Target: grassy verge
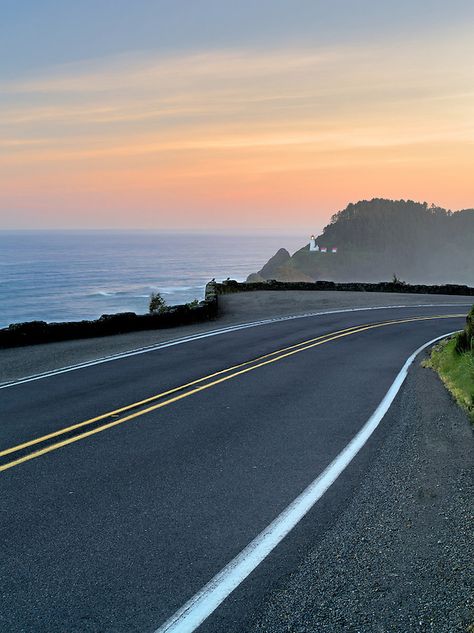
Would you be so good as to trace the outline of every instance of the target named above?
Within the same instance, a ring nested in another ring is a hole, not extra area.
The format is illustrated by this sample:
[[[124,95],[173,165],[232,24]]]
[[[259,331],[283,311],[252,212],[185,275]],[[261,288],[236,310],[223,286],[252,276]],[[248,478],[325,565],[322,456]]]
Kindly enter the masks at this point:
[[[457,336],[442,342],[433,348],[430,358],[424,362],[424,366],[433,368],[439,375],[443,382],[459,404],[468,411],[472,421],[474,424],[474,351],[459,351],[458,336]]]

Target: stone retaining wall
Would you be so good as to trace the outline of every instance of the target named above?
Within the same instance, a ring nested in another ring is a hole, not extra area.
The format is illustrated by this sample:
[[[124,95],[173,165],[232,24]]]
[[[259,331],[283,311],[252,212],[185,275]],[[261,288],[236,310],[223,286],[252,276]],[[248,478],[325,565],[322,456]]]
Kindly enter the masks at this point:
[[[207,298],[196,306],[180,305],[171,307],[162,313],[138,315],[132,312],[104,315],[98,319],[73,322],[47,323],[43,321],[34,321],[13,324],[6,328],[0,329],[0,348],[6,348],[27,345],[120,334],[143,330],[160,329],[203,322],[216,318],[217,314],[217,294],[212,297]]]
[[[452,284],[440,285],[413,285],[405,283],[384,282],[374,283],[340,283],[328,281],[306,282],[284,282],[273,280],[262,282],[238,282],[234,280],[228,280],[221,283],[211,282],[207,285],[208,291],[219,295],[242,292],[272,290],[331,291],[381,292],[396,293],[430,294],[474,296],[474,288],[469,286]]]

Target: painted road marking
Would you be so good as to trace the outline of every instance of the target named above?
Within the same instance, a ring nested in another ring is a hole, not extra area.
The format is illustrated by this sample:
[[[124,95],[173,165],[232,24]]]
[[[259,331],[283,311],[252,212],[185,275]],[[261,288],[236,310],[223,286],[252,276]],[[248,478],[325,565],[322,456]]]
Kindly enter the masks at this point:
[[[276,317],[246,323],[233,325],[213,330],[134,349],[87,361],[24,377],[14,380],[0,383],[0,390],[58,375],[130,357],[163,349],[170,347],[241,330],[290,320],[352,312],[407,308],[438,307],[470,307],[472,303],[448,303],[444,304],[393,305],[389,306],[378,306],[359,308],[350,308],[326,311],[312,312],[295,315]]]
[[[193,633],[275,548],[311,509],[337,479],[366,443],[382,420],[399,391],[408,373],[409,368],[418,354],[431,345],[456,332],[451,332],[435,338],[418,348],[407,360],[377,408],[361,429],[323,472],[271,523],[243,550],[167,621],[154,632],[157,633]]]
[[[180,391],[215,377],[254,363],[288,350],[296,348],[311,342],[323,339],[334,334],[338,334],[356,329],[362,326],[352,326],[352,327],[337,331],[328,333],[296,344],[244,362],[213,373],[198,379],[130,404],[76,424],[61,429],[43,436],[0,451],[0,457],[10,454],[47,440],[105,419],[144,405],[176,392]]]
[[[253,361],[248,361],[239,366],[242,367],[251,363],[251,367],[246,367],[228,375],[217,379],[124,417],[112,421],[90,430],[50,445],[1,465],[0,472],[4,471],[78,441],[142,416],[234,378],[259,368],[307,350],[341,338],[365,331],[396,324],[432,320],[464,317],[464,314],[453,314],[410,318],[360,326],[356,326],[347,330],[328,334],[272,353]],[[34,444],[41,442],[84,425],[93,423],[90,421],[86,421],[40,438],[26,442],[4,450],[0,453],[0,457],[23,449]],[[92,419],[96,420],[113,415],[120,409]],[[258,362],[258,361],[269,356],[275,357]],[[207,377],[194,382],[194,384],[208,378]],[[234,368],[213,374],[224,373]],[[179,390],[185,388],[182,386],[174,389]],[[136,404],[126,407],[139,406]],[[149,401],[158,397],[154,396]]]

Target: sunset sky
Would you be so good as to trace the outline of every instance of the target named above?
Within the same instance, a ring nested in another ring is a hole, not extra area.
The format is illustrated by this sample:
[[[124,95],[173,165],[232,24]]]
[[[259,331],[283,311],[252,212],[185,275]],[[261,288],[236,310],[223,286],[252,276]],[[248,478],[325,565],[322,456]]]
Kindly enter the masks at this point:
[[[474,3],[470,0],[241,0],[234,2],[223,0],[1,0],[0,9],[0,228],[129,228],[227,230],[316,231],[349,202],[372,197],[408,198],[436,203],[452,209],[474,207]]]

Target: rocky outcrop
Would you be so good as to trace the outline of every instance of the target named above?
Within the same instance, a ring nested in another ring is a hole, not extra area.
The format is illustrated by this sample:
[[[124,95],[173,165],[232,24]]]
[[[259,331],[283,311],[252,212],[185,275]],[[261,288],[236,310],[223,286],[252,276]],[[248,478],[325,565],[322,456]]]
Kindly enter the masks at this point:
[[[277,252],[264,266],[258,273],[251,274],[246,280],[250,282],[261,282],[268,279],[277,279],[281,281],[295,282],[300,281],[305,281],[312,282],[312,278],[300,270],[295,265],[287,249],[281,248]]]
[[[275,271],[278,271],[287,264],[291,259],[290,253],[284,248],[280,248],[272,258],[264,265],[259,274],[264,278],[269,278],[269,275],[274,274]]]

